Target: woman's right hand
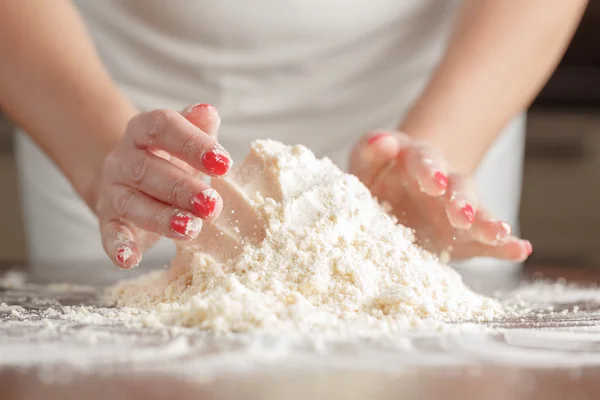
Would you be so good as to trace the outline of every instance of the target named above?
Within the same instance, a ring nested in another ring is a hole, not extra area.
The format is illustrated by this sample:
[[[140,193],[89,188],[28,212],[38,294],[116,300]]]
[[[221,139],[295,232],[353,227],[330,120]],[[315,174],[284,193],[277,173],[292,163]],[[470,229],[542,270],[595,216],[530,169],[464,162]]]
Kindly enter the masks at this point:
[[[119,143],[106,158],[99,178],[97,200],[95,210],[99,219],[103,246],[107,254],[119,268],[130,269],[140,264],[143,252],[153,245],[161,236],[182,240],[191,240],[199,234],[203,221],[216,218],[222,209],[222,200],[217,192],[201,179],[204,173],[209,176],[224,176],[232,165],[231,157],[219,144],[216,139],[220,118],[215,108],[209,105],[200,104],[188,108],[181,113],[169,110],[156,110],[138,114],[129,123],[124,135]]]

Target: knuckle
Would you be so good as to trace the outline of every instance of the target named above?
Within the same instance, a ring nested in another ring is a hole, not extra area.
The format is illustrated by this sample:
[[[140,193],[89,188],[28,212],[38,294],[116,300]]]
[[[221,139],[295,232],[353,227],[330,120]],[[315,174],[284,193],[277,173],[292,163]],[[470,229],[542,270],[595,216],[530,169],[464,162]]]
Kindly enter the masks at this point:
[[[131,207],[135,194],[134,190],[128,189],[123,189],[116,197],[114,207],[116,211],[119,218],[127,218],[130,213]]]
[[[167,231],[167,227],[169,226],[169,219],[167,213],[164,209],[160,208],[149,211],[147,218],[148,223],[149,227],[148,227],[151,231],[158,232]]]
[[[126,167],[127,169],[126,174],[135,185],[140,186],[154,162],[150,157],[144,155],[136,160]]]
[[[182,177],[175,180],[171,186],[169,192],[169,203],[174,204],[183,205],[184,199],[188,197],[190,192],[188,183],[188,179],[186,177]]]
[[[198,135],[190,134],[185,140],[182,145],[182,146],[181,150],[182,154],[187,155],[191,157],[199,153],[200,147]]]
[[[157,109],[159,110],[154,110],[147,113],[148,125],[145,134],[149,142],[150,143],[154,142],[166,133],[168,129],[168,127],[176,117],[174,111],[163,109]]]
[[[121,224],[116,221],[103,221],[100,225],[101,234],[105,244],[109,244],[106,242],[111,242],[115,243],[120,241],[120,237],[122,234],[123,229]]]

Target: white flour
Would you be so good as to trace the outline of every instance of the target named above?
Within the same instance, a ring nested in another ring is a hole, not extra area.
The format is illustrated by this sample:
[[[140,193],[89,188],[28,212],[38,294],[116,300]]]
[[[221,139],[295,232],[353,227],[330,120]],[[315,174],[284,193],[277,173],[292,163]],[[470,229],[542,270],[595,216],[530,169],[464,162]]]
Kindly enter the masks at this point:
[[[69,379],[65,364],[78,370],[159,371],[188,375],[196,379],[210,379],[220,371],[251,370],[269,365],[283,367],[357,369],[395,371],[414,365],[476,365],[487,362],[546,368],[600,364],[596,335],[600,318],[600,291],[559,284],[536,283],[499,296],[502,304],[517,305],[518,313],[507,312],[497,301],[475,294],[464,285],[459,275],[413,244],[412,232],[394,222],[354,177],[342,173],[327,160],[316,160],[308,150],[267,141],[256,143],[249,157],[226,179],[214,183],[227,203],[217,223],[205,223],[197,242],[181,244],[171,269],[117,285],[108,292],[118,308],[102,307],[93,288],[65,285],[36,286],[25,283],[22,275],[8,274],[0,283],[0,366],[38,366],[45,379]],[[500,317],[490,326],[455,321],[488,321]]]
[[[24,282],[24,275],[11,274],[0,280],[0,366],[37,367],[41,377],[46,380],[68,381],[75,372],[92,372],[111,371],[120,373],[160,371],[208,381],[219,374],[237,371],[260,371],[264,368],[299,368],[305,371],[327,368],[341,370],[398,371],[415,366],[477,365],[488,363],[546,368],[580,368],[584,365],[600,365],[600,341],[597,334],[600,318],[600,290],[569,285],[538,282],[509,293],[499,294],[503,301],[520,304],[530,312],[493,322],[493,329],[487,325],[457,324],[445,325],[443,331],[435,331],[436,323],[428,329],[404,331],[390,337],[344,337],[328,338],[321,334],[309,336],[290,332],[267,334],[254,331],[232,335],[219,335],[194,328],[167,327],[158,319],[155,309],[104,308],[97,301],[95,288],[69,285],[33,285]],[[557,303],[552,302],[553,293],[558,294]],[[536,310],[534,303],[542,306]]]
[[[118,306],[144,309],[158,325],[195,327],[215,333],[246,332],[280,332],[299,331],[306,334],[326,336],[374,336],[419,330],[438,330],[446,326],[443,322],[488,321],[502,315],[501,307],[495,301],[475,294],[464,285],[459,274],[414,244],[413,233],[390,216],[356,177],[342,172],[328,159],[317,159],[308,149],[267,140],[254,142],[248,157],[225,178],[212,182],[227,204],[215,224],[206,223],[200,236],[192,243],[181,242],[170,271],[158,272],[143,278],[124,282],[112,289],[110,296]]]

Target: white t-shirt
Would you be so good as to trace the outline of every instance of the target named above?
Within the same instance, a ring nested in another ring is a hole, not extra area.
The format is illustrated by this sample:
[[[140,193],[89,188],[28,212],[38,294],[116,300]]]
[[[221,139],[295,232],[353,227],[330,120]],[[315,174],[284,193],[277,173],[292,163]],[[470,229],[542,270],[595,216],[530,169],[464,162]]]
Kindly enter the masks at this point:
[[[290,144],[303,143],[321,156],[328,156],[345,168],[350,147],[365,132],[380,128],[395,128],[423,88],[441,57],[454,21],[457,2],[445,0],[277,0],[254,0],[250,2],[235,0],[75,0],[90,31],[99,53],[109,72],[122,90],[142,110],[158,108],[180,109],[197,102],[214,104],[223,118],[219,139],[236,160],[244,156],[252,139],[269,137]],[[76,196],[68,183],[46,156],[24,135],[20,134],[17,141],[31,261],[36,265],[48,264],[59,265],[83,261],[73,268],[85,270],[87,265],[110,264],[103,253],[94,216]],[[524,118],[520,117],[502,134],[482,165],[478,174],[481,195],[486,205],[510,223],[516,224],[519,198]],[[165,241],[146,257],[147,264],[168,262],[172,249]]]

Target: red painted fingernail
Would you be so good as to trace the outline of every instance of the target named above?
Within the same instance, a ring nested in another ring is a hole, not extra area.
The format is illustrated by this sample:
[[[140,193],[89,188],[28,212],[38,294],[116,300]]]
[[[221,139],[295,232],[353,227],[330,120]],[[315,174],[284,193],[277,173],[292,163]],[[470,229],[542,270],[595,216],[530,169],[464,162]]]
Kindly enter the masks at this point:
[[[209,188],[198,194],[192,198],[192,205],[198,214],[201,218],[206,219],[210,218],[214,213],[218,199],[218,195],[215,189]]]
[[[171,228],[177,233],[183,236],[191,238],[195,238],[199,233],[201,229],[202,225],[201,220],[193,216],[184,213],[180,213],[173,217],[170,223]]]
[[[116,254],[116,257],[120,264],[124,265],[122,266],[127,266],[127,262],[131,257],[134,254],[130,245],[124,245],[120,247],[119,247]]]
[[[434,175],[434,178],[437,184],[440,188],[445,189],[448,187],[448,180],[447,176],[440,172],[436,172]]]
[[[474,221],[475,215],[474,211],[471,205],[467,204],[461,210],[463,214],[469,221],[471,223]]]
[[[379,140],[384,137],[389,136],[389,133],[383,132],[382,133],[378,133],[368,139],[368,144],[371,145]]]
[[[211,173],[215,175],[220,176],[225,175],[228,171],[232,163],[232,162],[228,154],[219,146],[205,152],[202,158],[202,163],[205,168]]]

